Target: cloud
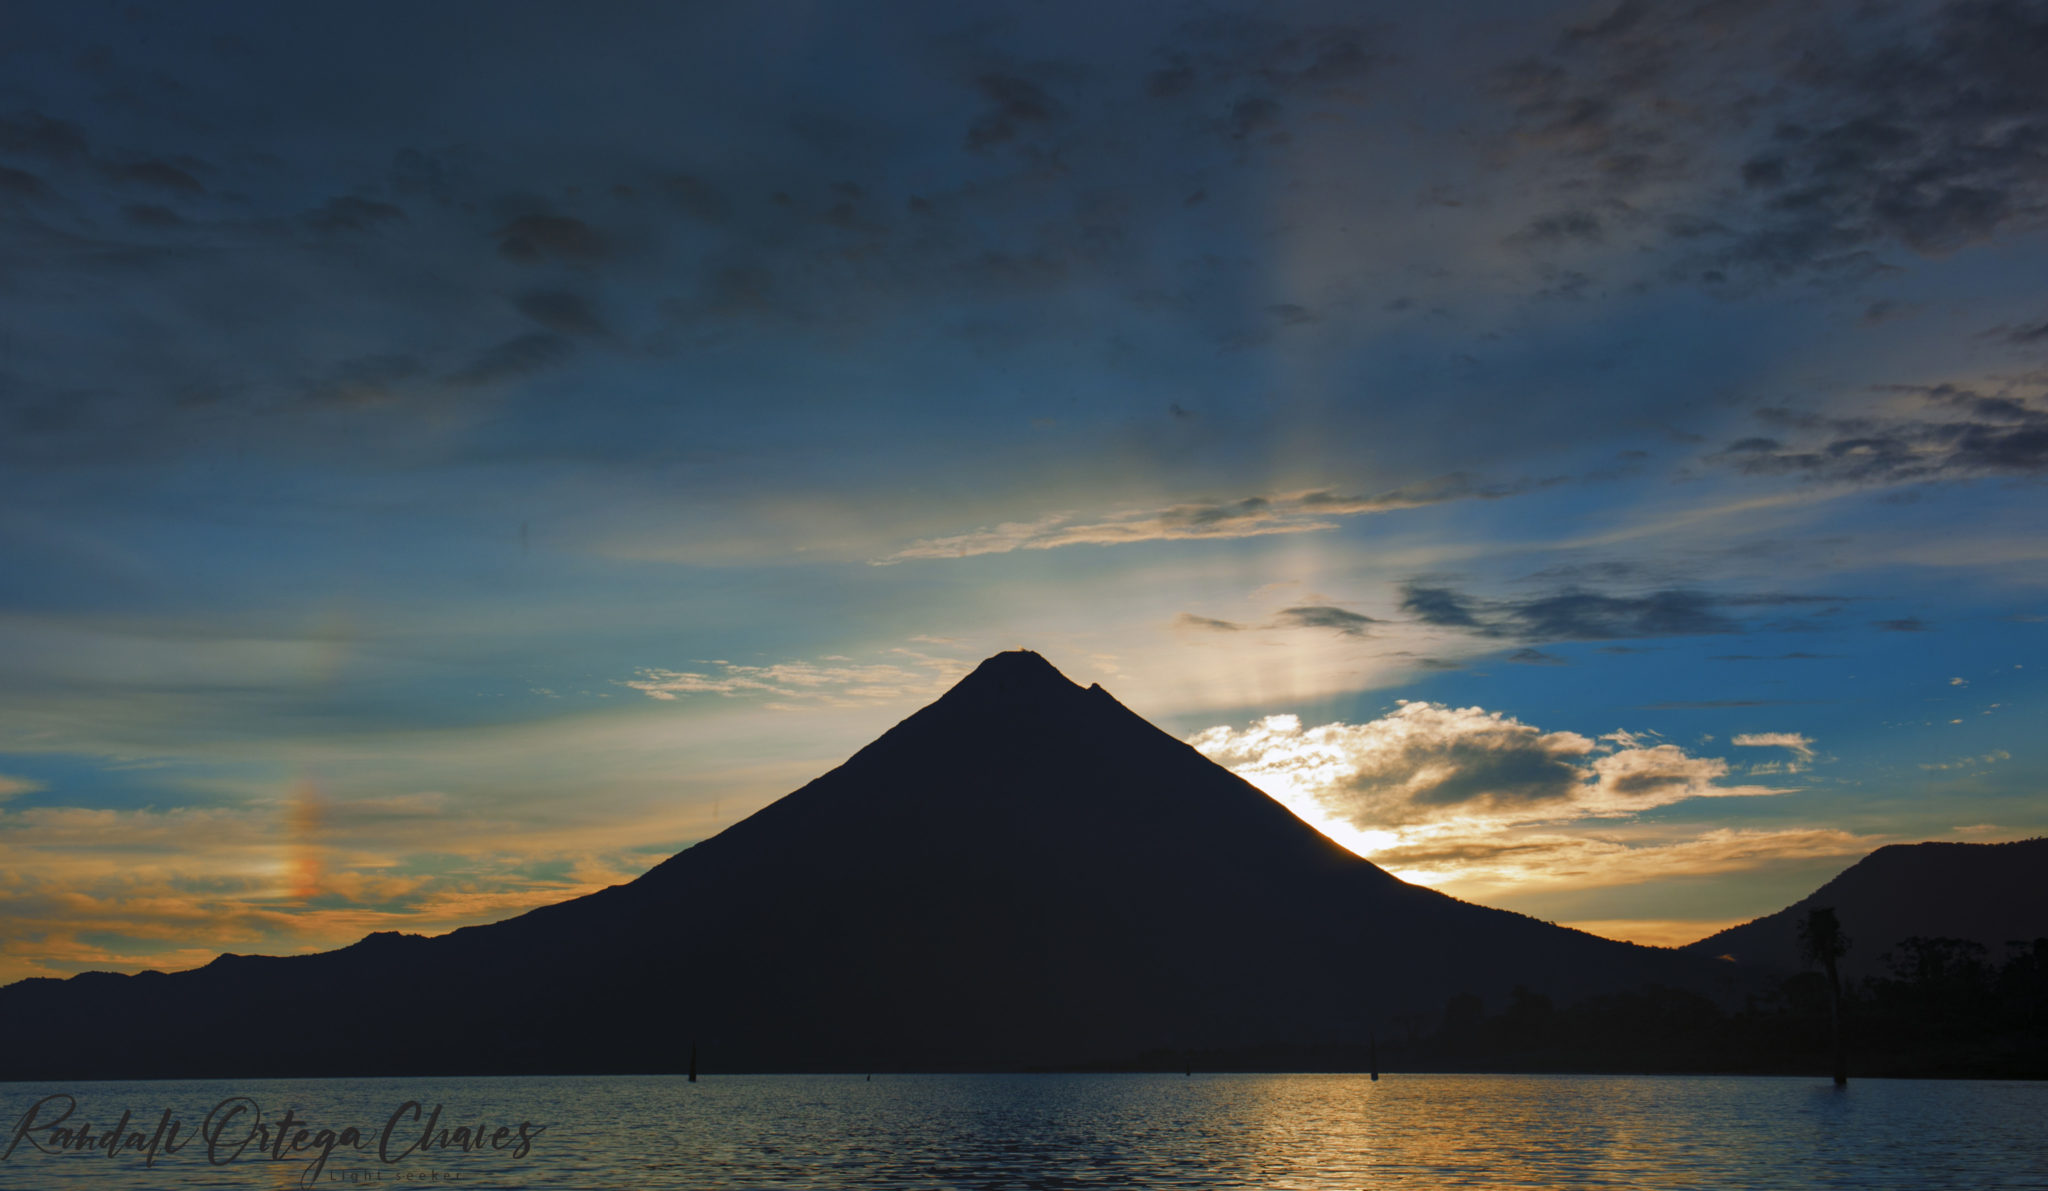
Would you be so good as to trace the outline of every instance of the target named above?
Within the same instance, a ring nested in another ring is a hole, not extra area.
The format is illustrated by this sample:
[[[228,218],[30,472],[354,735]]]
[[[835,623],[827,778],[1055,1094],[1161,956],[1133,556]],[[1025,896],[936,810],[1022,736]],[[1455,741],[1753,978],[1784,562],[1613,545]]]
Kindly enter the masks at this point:
[[[1582,210],[1572,210],[1539,217],[1521,231],[1508,238],[1508,243],[1523,246],[1540,246],[1575,242],[1597,243],[1604,238],[1603,226],[1595,213]]]
[[[371,232],[386,224],[404,220],[407,216],[402,208],[386,202],[350,195],[331,198],[323,207],[307,216],[307,223],[321,232]]]
[[[1241,732],[1218,726],[1188,738],[1193,747],[1291,805],[1366,833],[1456,820],[1471,828],[1490,830],[1518,823],[1629,815],[1646,808],[1701,797],[1784,793],[1776,789],[1716,785],[1729,771],[1725,760],[1692,756],[1673,744],[1647,744],[1627,733],[1613,734],[1604,745],[1573,732],[1547,732],[1501,713],[1422,702],[1403,702],[1394,713],[1364,724],[1333,723],[1305,729],[1295,716],[1272,716]]]
[[[1596,640],[1616,638],[1716,634],[1736,631],[1738,625],[1717,610],[1715,598],[1699,592],[1671,590],[1630,597],[1582,591],[1570,591],[1515,604],[1508,613],[1532,637],[1556,640]]]
[[[707,669],[690,671],[649,668],[637,671],[638,677],[619,684],[658,700],[673,701],[688,695],[710,695],[725,698],[767,698],[769,708],[790,709],[800,706],[838,707],[934,697],[965,676],[970,667],[954,659],[899,649],[892,651],[906,659],[903,663],[856,663],[837,657],[815,662],[787,662],[758,666],[716,660],[700,663]]]
[[[140,186],[164,190],[186,195],[202,195],[206,188],[187,170],[163,160],[145,160],[105,166],[104,171],[109,180],[119,184]]]
[[[1449,588],[1428,586],[1410,582],[1402,587],[1401,609],[1425,623],[1447,627],[1486,631],[1488,627],[1477,617],[1472,599]]]
[[[1886,390],[1896,400],[1917,406],[1909,412],[1878,416],[1835,417],[1782,408],[1763,409],[1757,415],[1774,433],[1740,438],[1707,458],[1709,462],[1751,475],[1792,475],[1816,481],[1855,484],[1889,484],[2006,475],[2030,476],[2048,473],[2048,409],[2043,408],[2045,389],[2037,379],[1990,394],[1959,385],[1899,386]]]
[[[1022,128],[1049,124],[1061,118],[1064,109],[1039,84],[1017,75],[993,72],[983,74],[976,79],[976,87],[986,102],[985,109],[972,121],[965,138],[965,148],[978,151],[1016,140]]]
[[[499,919],[630,879],[646,868],[647,858],[630,852],[630,829],[603,851],[543,843],[507,851],[498,832],[453,833],[448,813],[419,816],[402,832],[389,829],[390,820],[346,806],[330,807],[333,833],[317,850],[318,886],[296,889],[276,808],[259,805],[242,808],[108,810],[61,806],[0,814],[0,983],[31,976],[62,976],[85,970],[175,970],[200,966],[222,952],[289,954],[348,945],[374,929],[432,934]]]
[[[1572,733],[1546,733],[1513,719],[1475,707],[1458,709],[1426,702],[1404,702],[1395,713],[1365,724],[1332,723],[1305,729],[1295,716],[1272,716],[1241,732],[1218,726],[1189,738],[1189,743],[1210,758],[1277,795],[1277,788],[1307,795],[1329,813],[1358,828],[1370,830],[1441,818],[1453,808],[1563,808],[1586,780],[1579,760],[1593,750],[1594,742]]]
[[[1510,836],[1476,838],[1451,834],[1400,841],[1380,849],[1370,859],[1405,880],[1442,889],[1467,898],[1501,899],[1526,890],[1548,892],[1636,885],[1676,878],[1751,871],[1770,864],[1819,858],[1861,856],[1893,839],[1835,829],[1798,827],[1781,829],[1714,828],[1691,837],[1642,840],[1611,832],[1519,831]]]
[[[508,259],[524,263],[538,263],[548,259],[587,264],[604,259],[610,253],[605,237],[589,224],[572,217],[549,214],[527,214],[516,217],[502,227],[498,233],[500,253]]]
[[[40,198],[48,195],[48,189],[41,179],[32,173],[7,167],[0,167],[0,193],[11,194],[19,198]]]
[[[1359,637],[1366,635],[1366,626],[1380,622],[1369,616],[1328,605],[1291,607],[1284,609],[1275,617],[1278,624],[1289,627],[1330,629],[1346,636]]]
[[[30,779],[0,774],[0,801],[4,801],[25,793],[32,793],[45,788],[43,783]]]
[[[1532,648],[1523,648],[1508,656],[1505,660],[1515,664],[1558,666],[1570,664],[1564,659]]]
[[[1173,627],[1180,629],[1190,629],[1215,632],[1242,632],[1247,626],[1239,623],[1182,612],[1175,617],[1172,623]]]
[[[612,332],[583,297],[564,291],[536,291],[519,296],[514,302],[515,308],[523,315],[555,334],[602,339],[608,338]]]
[[[1541,596],[1485,600],[1446,587],[1411,581],[1402,585],[1401,608],[1423,623],[1494,637],[1517,637],[1542,641],[1575,641],[1742,633],[1741,609],[1812,603],[1834,603],[1834,597],[1779,593],[1730,594],[1678,589],[1623,595],[1572,588]]]
[[[1852,7],[1719,4],[1704,8],[1622,4],[1605,20],[1565,29],[1551,55],[1520,57],[1493,72],[1495,94],[1509,105],[1514,122],[1501,155],[1510,162],[1546,158],[1581,206],[1597,201],[1644,219],[1662,215],[1675,275],[1717,287],[1797,278],[1836,283],[1887,270],[1878,255],[1894,245],[1933,258],[2037,222],[2048,188],[2038,165],[2038,147],[2048,132],[2038,69],[2017,47],[2037,44],[2048,28],[2048,10],[2024,2],[1903,6],[1879,16]]]
[[[49,117],[40,112],[31,110],[15,116],[0,117],[0,151],[39,158],[54,163],[68,162],[85,156],[87,152],[87,140],[81,128],[73,122]]]
[[[1033,521],[1007,522],[965,533],[920,540],[873,562],[881,566],[922,559],[957,558],[1080,545],[1109,545],[1156,541],[1216,540],[1336,529],[1339,518],[1423,507],[1463,499],[1499,499],[1559,483],[1564,479],[1530,480],[1488,485],[1459,472],[1446,476],[1369,495],[1347,495],[1327,490],[1313,490],[1227,501],[1179,504],[1160,508],[1125,511],[1091,519],[1069,512],[1052,513]]]
[[[1795,754],[1800,762],[1810,762],[1814,756],[1811,738],[1798,733],[1777,732],[1737,734],[1730,740],[1733,745],[1741,747],[1774,747],[1787,749]]]
[[[1502,713],[1423,702],[1403,702],[1396,711],[1371,722],[1304,727],[1295,715],[1271,716],[1241,731],[1220,725],[1188,737],[1189,744],[1271,795],[1339,843],[1408,879],[1435,885],[1463,880],[1562,888],[1636,881],[1688,871],[1749,867],[1763,858],[1821,847],[1847,850],[1845,833],[1714,831],[1699,839],[1647,848],[1611,838],[1641,811],[1702,798],[1780,795],[1789,788],[1727,784],[1729,763],[1621,730],[1595,741],[1575,732],[1548,732]]]
[[[1980,769],[2001,762],[2011,760],[2011,754],[2005,750],[1994,750],[1978,756],[1958,758],[1950,762],[1936,763],[1920,763],[1919,768],[1925,771],[1942,771],[1962,769]],[[1957,832],[1973,829],[1958,827]]]
[[[1930,631],[1931,625],[1917,617],[1907,617],[1895,619],[1883,620],[1871,622],[1876,627],[1887,632],[1909,632],[1913,633]]]

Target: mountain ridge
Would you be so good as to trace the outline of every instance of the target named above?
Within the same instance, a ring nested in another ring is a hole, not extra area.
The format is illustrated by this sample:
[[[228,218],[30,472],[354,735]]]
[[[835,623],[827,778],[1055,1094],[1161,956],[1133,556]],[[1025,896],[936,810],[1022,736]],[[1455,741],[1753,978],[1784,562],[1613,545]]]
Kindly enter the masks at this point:
[[[1961,937],[1984,945],[1995,963],[2009,940],[2029,940],[2048,931],[2048,852],[2048,837],[1994,843],[1939,841],[1887,845],[1875,850],[1788,907],[1684,945],[1680,950],[1712,956],[1729,955],[1741,963],[1791,971],[1804,967],[1797,941],[1797,926],[1810,908],[1834,908],[1852,944],[1840,967],[1850,980],[1887,973],[1883,955],[1908,937]]]

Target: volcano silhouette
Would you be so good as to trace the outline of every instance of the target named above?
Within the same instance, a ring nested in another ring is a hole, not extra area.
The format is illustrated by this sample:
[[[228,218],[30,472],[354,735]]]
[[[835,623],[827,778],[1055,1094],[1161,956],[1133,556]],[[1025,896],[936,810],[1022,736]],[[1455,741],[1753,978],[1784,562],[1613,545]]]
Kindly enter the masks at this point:
[[[1154,1050],[1348,1043],[1436,1025],[1450,996],[1471,991],[1497,1006],[1518,983],[1561,1000],[1654,982],[1703,988],[1725,963],[1602,939],[1406,884],[1331,842],[1255,788],[1132,713],[1099,687],[1079,688],[1034,652],[1001,653],[834,770],[628,883],[502,921],[433,938],[380,932],[339,951],[296,957],[225,956],[192,972],[34,979],[0,989],[0,1016],[39,1027],[16,1032],[0,1057],[0,1078],[683,1071],[693,1044],[715,1070],[998,1070],[1063,1065]]]

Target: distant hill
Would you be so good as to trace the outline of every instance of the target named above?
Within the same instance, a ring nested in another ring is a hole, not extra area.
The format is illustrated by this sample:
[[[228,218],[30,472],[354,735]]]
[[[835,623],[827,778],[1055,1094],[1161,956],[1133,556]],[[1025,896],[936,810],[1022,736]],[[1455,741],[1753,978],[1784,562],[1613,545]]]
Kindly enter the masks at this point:
[[[1853,946],[1841,963],[1846,980],[1888,973],[1881,955],[1912,936],[1965,938],[1984,944],[1994,965],[2004,958],[2006,942],[2048,936],[2048,837],[2015,842],[1987,844],[1936,842],[1879,848],[1793,906],[1687,945],[1681,950],[1712,956],[1728,955],[1745,964],[1795,971],[1801,967],[1796,927],[1812,907],[1833,907]]]
[[[1261,792],[1125,708],[1102,689],[1075,686],[1034,652],[1002,653],[831,772],[625,885],[436,939],[382,932],[340,951],[301,957],[224,956],[196,971],[28,980],[0,989],[0,1018],[23,1024],[0,1050],[0,1079],[682,1070],[695,1044],[710,1070],[996,1070],[1077,1063],[1158,1049],[1212,1051],[1258,1045],[1343,1044],[1435,1027],[1452,995],[1469,992],[1498,1008],[1517,984],[1562,1001],[1643,984],[1725,988],[1730,967],[1707,958],[1616,942],[1410,886],[1329,841]]]

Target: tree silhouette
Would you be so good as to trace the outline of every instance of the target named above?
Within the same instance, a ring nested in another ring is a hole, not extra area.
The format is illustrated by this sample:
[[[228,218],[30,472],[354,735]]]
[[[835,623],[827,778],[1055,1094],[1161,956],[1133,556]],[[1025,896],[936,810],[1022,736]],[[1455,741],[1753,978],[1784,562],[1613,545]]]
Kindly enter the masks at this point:
[[[1836,962],[1849,950],[1850,940],[1843,934],[1834,908],[1812,908],[1798,926],[1798,935],[1802,953],[1807,961],[1821,963],[1828,980],[1833,1049],[1833,1081],[1838,1086],[1846,1086],[1846,1058],[1841,1025],[1841,986]]]

